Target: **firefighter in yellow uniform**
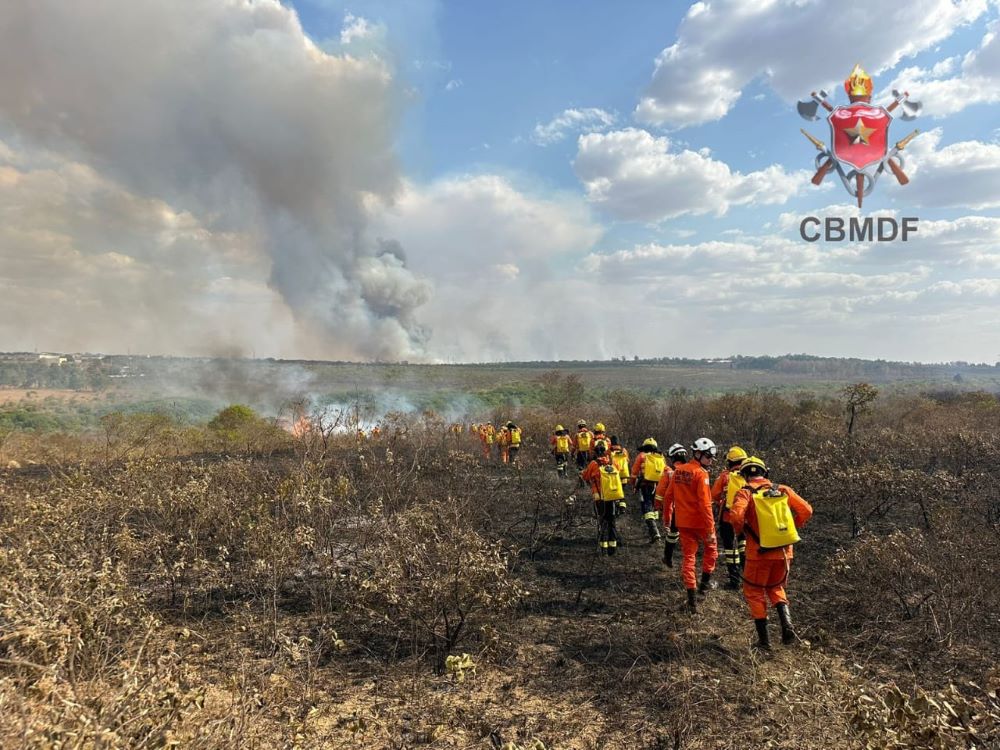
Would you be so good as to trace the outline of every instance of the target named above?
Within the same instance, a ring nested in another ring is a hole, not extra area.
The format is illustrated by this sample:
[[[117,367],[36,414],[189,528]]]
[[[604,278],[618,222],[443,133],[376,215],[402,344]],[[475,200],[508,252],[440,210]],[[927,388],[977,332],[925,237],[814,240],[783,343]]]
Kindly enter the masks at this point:
[[[516,463],[517,456],[522,443],[522,434],[521,429],[513,422],[511,421],[506,424],[507,431],[506,435],[507,439],[507,444],[506,449],[507,457],[504,463]]]

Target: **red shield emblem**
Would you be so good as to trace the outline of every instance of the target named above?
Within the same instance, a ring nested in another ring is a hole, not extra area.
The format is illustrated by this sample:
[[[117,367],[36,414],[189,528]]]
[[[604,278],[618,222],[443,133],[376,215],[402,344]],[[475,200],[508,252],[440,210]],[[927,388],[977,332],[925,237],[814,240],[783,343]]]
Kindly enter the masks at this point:
[[[888,148],[888,128],[893,118],[884,107],[863,103],[859,103],[848,106],[837,106],[827,117],[831,127],[832,143],[832,154],[839,161],[860,171],[871,165],[879,162],[886,156]]]

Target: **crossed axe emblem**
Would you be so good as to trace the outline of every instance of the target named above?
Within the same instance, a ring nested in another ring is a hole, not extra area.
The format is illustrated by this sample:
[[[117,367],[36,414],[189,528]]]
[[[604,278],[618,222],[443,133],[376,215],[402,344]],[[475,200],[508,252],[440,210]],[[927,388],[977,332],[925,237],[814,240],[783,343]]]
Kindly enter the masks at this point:
[[[803,134],[818,150],[815,162],[816,172],[810,181],[815,185],[821,184],[827,173],[835,169],[849,194],[856,198],[860,209],[864,197],[870,194],[878,179],[888,167],[901,186],[908,184],[909,179],[904,170],[905,163],[902,151],[921,131],[915,130],[900,141],[879,160],[860,169],[836,156],[833,148],[828,149],[825,143],[810,134],[804,129],[800,129]],[[809,100],[798,101],[797,108],[799,115],[808,121],[820,120],[818,113],[820,107],[831,113],[836,109],[827,100],[827,91],[811,92]],[[917,117],[922,108],[922,103],[909,100],[907,92],[892,90],[893,101],[883,109],[890,114],[897,109],[901,110],[900,118],[907,122]],[[852,103],[856,101],[867,102],[869,97],[852,97]]]

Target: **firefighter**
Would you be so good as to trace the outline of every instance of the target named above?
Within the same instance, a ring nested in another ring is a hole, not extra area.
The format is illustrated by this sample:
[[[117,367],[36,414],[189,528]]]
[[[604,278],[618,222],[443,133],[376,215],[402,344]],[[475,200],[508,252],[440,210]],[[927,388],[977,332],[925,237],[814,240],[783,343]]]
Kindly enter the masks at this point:
[[[522,438],[522,431],[514,422],[510,421],[506,425],[507,433],[506,458],[505,463],[516,463],[517,455],[521,446]]]
[[[663,558],[664,564],[668,567],[673,567],[673,555],[679,539],[679,533],[673,516],[667,516],[663,511],[663,498],[667,487],[677,465],[688,460],[686,448],[678,442],[669,447],[667,454],[667,465],[656,487],[654,495],[654,507],[662,513],[665,540]]]
[[[657,484],[661,478],[666,465],[666,459],[660,451],[655,438],[649,437],[642,444],[631,469],[631,473],[635,478],[637,490],[641,497],[640,510],[648,531],[650,543],[654,543],[661,539],[657,521],[660,514],[654,509],[654,497]]]
[[[588,429],[586,421],[580,419],[577,424],[577,431],[574,437],[573,451],[575,453],[577,465],[581,470],[588,465],[592,457],[591,452],[593,448],[593,433]]]
[[[770,482],[768,468],[759,457],[750,457],[744,461],[739,471],[746,483],[737,493],[729,517],[735,533],[747,533],[747,560],[744,573],[743,589],[758,636],[757,647],[765,652],[770,650],[767,615],[768,603],[778,611],[783,644],[790,646],[796,639],[791,619],[785,587],[793,555],[793,544],[798,541],[797,529],[805,525],[812,516],[812,507],[788,486]]]
[[[597,422],[594,427],[593,436],[593,445],[595,448],[598,443],[603,443],[605,446],[605,450],[606,454],[610,454],[611,446],[611,442],[605,430],[606,430],[605,425],[601,422]]]
[[[550,438],[551,451],[555,460],[557,473],[560,477],[564,477],[571,450],[571,439],[567,430],[560,424],[555,426],[554,432]]]
[[[717,559],[717,549],[714,518],[708,470],[714,460],[717,448],[711,440],[703,437],[695,441],[691,448],[691,460],[677,465],[664,493],[663,500],[663,518],[673,517],[679,532],[683,560],[681,569],[682,577],[687,593],[687,605],[690,613],[696,613],[696,583],[698,594],[705,595],[712,585],[711,578]],[[696,557],[700,546],[704,548],[700,584],[696,578]]]
[[[581,479],[590,485],[595,505],[595,514],[598,520],[598,541],[600,549],[609,556],[617,554],[618,536],[616,526],[616,516],[619,511],[619,504],[624,502],[624,493],[619,474],[613,465],[602,444],[594,448],[595,457],[581,473]]]
[[[610,450],[609,454],[612,463],[618,470],[622,482],[623,488],[627,488],[631,482],[629,453],[626,448],[622,446],[616,436],[610,436]]]
[[[721,472],[712,487],[712,497],[717,507],[716,516],[718,520],[719,538],[722,544],[723,559],[726,566],[728,578],[725,588],[729,590],[740,590],[742,581],[741,546],[745,548],[745,539],[741,542],[735,533],[729,520],[729,516],[736,493],[744,483],[742,476],[738,472],[738,468],[749,455],[739,446],[732,446],[726,455],[727,468]]]

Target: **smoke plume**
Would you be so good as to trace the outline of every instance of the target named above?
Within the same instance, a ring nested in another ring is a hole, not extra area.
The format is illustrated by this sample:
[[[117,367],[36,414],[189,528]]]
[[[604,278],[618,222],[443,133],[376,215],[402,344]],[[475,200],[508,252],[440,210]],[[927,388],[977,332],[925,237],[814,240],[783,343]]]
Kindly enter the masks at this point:
[[[424,335],[414,321],[414,311],[430,297],[430,286],[407,269],[401,247],[369,236],[368,220],[372,207],[392,202],[400,183],[392,146],[396,92],[391,71],[381,59],[324,52],[306,36],[295,13],[275,0],[203,0],[66,2],[62,0],[6,0],[0,7],[0,133],[11,143],[84,166],[131,193],[196,219],[212,236],[240,237],[263,253],[270,265],[268,282],[316,342],[312,354],[331,357],[400,358],[421,355]],[[155,304],[141,314],[158,316]],[[175,263],[192,263],[190,252]]]

